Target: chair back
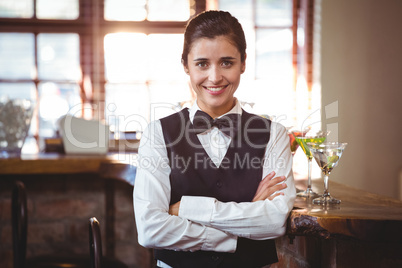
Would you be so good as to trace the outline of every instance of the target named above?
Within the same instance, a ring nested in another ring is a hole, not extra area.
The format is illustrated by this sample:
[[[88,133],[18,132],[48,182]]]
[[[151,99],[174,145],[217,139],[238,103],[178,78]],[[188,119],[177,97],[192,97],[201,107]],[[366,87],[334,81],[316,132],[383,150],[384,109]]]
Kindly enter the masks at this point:
[[[101,268],[102,252],[102,245],[101,238],[100,225],[96,217],[92,217],[89,221],[89,232],[90,250],[91,268]]]
[[[25,185],[20,181],[16,181],[13,188],[12,197],[12,209],[11,207],[12,215],[12,226],[13,248],[13,254],[14,268],[25,268],[26,255],[27,235],[27,217],[28,219],[27,210],[27,202]]]

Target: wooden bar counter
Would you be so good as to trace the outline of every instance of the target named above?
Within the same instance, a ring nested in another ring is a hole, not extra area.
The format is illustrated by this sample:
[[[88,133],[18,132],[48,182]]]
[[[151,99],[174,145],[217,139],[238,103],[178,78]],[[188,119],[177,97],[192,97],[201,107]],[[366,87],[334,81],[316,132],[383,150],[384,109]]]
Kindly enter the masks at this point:
[[[288,221],[287,236],[277,239],[278,254],[281,261],[272,267],[388,267],[402,267],[402,201],[370,193],[330,181],[329,190],[332,196],[342,201],[340,205],[325,206],[312,204],[312,200],[305,198],[297,197]],[[323,193],[323,179],[313,179],[312,184],[313,190],[319,193]],[[306,189],[306,179],[298,177],[295,173],[297,190],[302,190]]]
[[[363,240],[372,241],[397,242],[402,242],[402,202],[398,200],[370,193],[330,181],[329,184],[329,190],[332,196],[341,200],[341,204],[337,205],[325,206],[312,204],[311,200],[304,198],[297,197],[288,224],[288,233],[295,235],[315,235],[325,238],[336,237],[340,235]],[[319,179],[313,179],[313,189],[318,193],[323,193],[323,180]],[[306,180],[296,180],[296,184],[299,189],[305,188]]]
[[[39,154],[33,154],[21,155],[16,157],[0,158],[0,175],[9,174],[29,175],[36,174],[66,174],[89,173],[102,173],[102,166],[105,165],[116,166],[131,165],[133,168],[137,154],[135,153],[120,154],[116,153],[112,153],[105,155],[70,155],[55,153],[41,153]]]
[[[289,216],[287,234],[283,237],[277,239],[279,262],[271,267],[402,267],[402,201],[370,193],[330,181],[329,190],[334,197],[342,200],[341,205],[329,206],[313,205],[311,200],[297,197],[293,210]],[[10,175],[14,177],[45,174],[68,174],[91,173],[101,176],[125,181],[133,185],[136,170],[127,169],[135,166],[136,154],[110,154],[103,156],[94,156],[80,155],[76,156],[57,154],[24,155],[13,158],[0,158],[0,179]],[[323,179],[313,179],[313,189],[319,193],[323,193]],[[299,191],[305,189],[306,181],[303,177],[296,176],[296,185]]]

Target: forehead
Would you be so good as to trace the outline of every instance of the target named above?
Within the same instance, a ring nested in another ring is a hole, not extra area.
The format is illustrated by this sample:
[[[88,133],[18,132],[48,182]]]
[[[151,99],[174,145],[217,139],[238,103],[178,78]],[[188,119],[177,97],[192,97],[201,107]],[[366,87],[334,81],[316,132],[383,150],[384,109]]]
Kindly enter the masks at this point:
[[[231,41],[228,37],[222,36],[211,38],[200,38],[194,41],[191,47],[189,54],[190,57],[197,57],[209,58],[218,56],[219,57],[231,57],[240,58],[240,53],[235,45]]]

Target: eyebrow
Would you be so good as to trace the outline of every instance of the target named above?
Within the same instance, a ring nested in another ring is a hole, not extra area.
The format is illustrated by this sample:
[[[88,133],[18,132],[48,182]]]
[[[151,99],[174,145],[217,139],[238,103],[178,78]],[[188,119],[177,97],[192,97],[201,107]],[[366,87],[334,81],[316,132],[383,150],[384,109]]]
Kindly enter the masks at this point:
[[[209,59],[205,58],[198,58],[193,60],[194,62],[199,61],[206,61]]]
[[[236,60],[236,59],[235,57],[228,56],[220,58],[222,60]],[[210,59],[207,58],[198,58],[193,60],[194,62],[201,61],[206,61]]]

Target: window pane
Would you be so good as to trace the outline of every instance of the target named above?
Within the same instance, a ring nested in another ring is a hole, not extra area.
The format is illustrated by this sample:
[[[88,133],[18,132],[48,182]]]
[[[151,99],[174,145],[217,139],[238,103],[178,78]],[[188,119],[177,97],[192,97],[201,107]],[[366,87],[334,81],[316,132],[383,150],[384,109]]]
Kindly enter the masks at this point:
[[[147,119],[149,116],[149,96],[146,84],[142,83],[140,84],[106,84],[106,104],[105,111],[106,121],[110,126],[111,131],[121,132],[128,131],[143,131],[147,123]]]
[[[105,20],[128,21],[140,21],[145,20],[147,14],[146,11],[146,0],[104,0],[104,16]]]
[[[68,80],[77,81],[81,79],[81,74],[79,52],[79,36],[76,34],[38,34],[38,74],[40,79],[57,80]]]
[[[257,78],[263,78],[275,80],[278,79],[288,79],[292,82],[292,31],[288,28],[283,30],[257,30],[256,53],[256,74]]]
[[[252,22],[253,20],[252,13],[253,15],[252,8],[252,0],[219,0],[219,9],[224,10],[229,12],[234,16],[243,24],[242,20],[243,21],[245,21]]]
[[[146,69],[148,59],[147,48],[147,37],[145,34],[129,33],[115,33],[106,35],[104,40],[105,60],[105,70],[106,80],[110,82],[121,82],[144,81],[147,77],[147,67]]]
[[[262,114],[267,114],[276,118],[273,119],[280,122],[285,125],[290,126],[294,123],[293,118],[294,101],[293,88],[292,48],[292,34],[290,29],[284,30],[257,30],[256,53],[256,73],[257,79],[253,86],[255,92],[253,102],[255,103],[254,108],[254,112]]]
[[[181,57],[184,38],[183,34],[152,34],[148,36],[148,44],[145,52],[148,56],[148,60],[147,64],[148,70],[148,79],[155,80],[184,80],[187,76],[184,71],[183,67],[181,63]]]
[[[190,103],[192,99],[192,90],[185,79],[180,80],[182,81],[174,82],[153,82],[155,81],[150,82],[149,87],[151,108],[150,113],[150,120],[156,120],[171,114],[176,111],[180,110],[184,103]]]
[[[13,18],[32,18],[33,16],[33,0],[1,0],[0,3],[0,17]]]
[[[106,79],[111,82],[129,82],[151,80],[151,79],[160,80],[182,80],[186,77],[181,64],[181,58],[183,39],[183,34],[152,34],[148,36],[144,34],[128,33],[117,33],[113,34],[108,34],[105,38],[105,63]]]
[[[292,0],[257,0],[256,11],[256,22],[257,26],[292,26]]]
[[[76,84],[58,84],[50,82],[39,84],[39,94],[40,100],[39,113],[40,123],[39,135],[42,137],[50,137],[54,136],[58,128],[57,121],[60,117],[68,113],[75,113],[74,115],[78,116],[81,108],[80,87]]]
[[[148,0],[148,20],[153,21],[186,21],[190,16],[190,7],[189,0]]]
[[[27,99],[34,100],[36,99],[36,95],[35,84],[33,83],[0,83],[0,96],[1,98],[5,97],[9,99]]]
[[[79,14],[79,0],[65,0],[61,1],[49,0],[36,0],[36,12],[37,18],[42,19],[62,19],[73,20],[78,18]]]
[[[35,79],[34,52],[34,35],[29,33],[0,33],[0,78],[5,79]]]

